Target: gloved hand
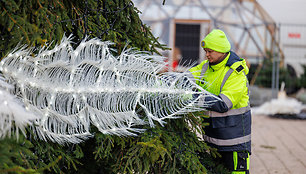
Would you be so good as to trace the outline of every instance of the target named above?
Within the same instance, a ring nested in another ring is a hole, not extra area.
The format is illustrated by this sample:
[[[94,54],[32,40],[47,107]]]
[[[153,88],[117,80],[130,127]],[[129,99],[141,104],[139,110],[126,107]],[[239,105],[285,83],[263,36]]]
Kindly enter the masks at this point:
[[[208,107],[208,105],[206,101],[205,102],[205,98],[206,98],[204,94],[193,94],[192,96],[192,100],[194,101],[196,106],[202,108],[207,109]]]
[[[192,94],[192,100],[195,100],[199,98],[200,94]]]

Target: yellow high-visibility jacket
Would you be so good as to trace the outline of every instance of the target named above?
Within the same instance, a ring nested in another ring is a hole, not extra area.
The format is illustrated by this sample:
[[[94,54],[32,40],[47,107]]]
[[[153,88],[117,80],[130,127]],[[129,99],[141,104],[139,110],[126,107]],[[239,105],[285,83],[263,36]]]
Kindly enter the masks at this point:
[[[230,51],[227,57],[223,61],[216,65],[210,65],[207,60],[189,70],[196,83],[209,92],[219,97],[222,100],[216,100],[212,97],[205,97],[205,103],[211,102],[207,111],[202,114],[209,116],[208,122],[211,124],[204,128],[205,134],[203,137],[206,142],[215,147],[220,151],[247,151],[251,152],[251,112],[249,102],[249,89],[247,76],[249,70],[244,59],[239,58],[234,52]]]

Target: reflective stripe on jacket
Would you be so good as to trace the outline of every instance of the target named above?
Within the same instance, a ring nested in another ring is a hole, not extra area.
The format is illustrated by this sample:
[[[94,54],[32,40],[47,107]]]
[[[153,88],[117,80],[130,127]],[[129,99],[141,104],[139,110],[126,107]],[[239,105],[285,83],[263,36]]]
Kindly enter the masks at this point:
[[[251,113],[249,104],[248,81],[246,76],[249,70],[244,59],[240,59],[234,52],[230,52],[226,58],[223,61],[216,65],[210,65],[207,60],[189,70],[196,83],[211,93],[219,97],[222,100],[216,101],[209,97],[204,98],[205,102],[213,102],[204,114],[210,116],[208,122],[209,120],[210,125],[204,128],[205,134],[203,136],[206,141],[216,147],[221,151],[241,151],[246,150],[251,152]]]

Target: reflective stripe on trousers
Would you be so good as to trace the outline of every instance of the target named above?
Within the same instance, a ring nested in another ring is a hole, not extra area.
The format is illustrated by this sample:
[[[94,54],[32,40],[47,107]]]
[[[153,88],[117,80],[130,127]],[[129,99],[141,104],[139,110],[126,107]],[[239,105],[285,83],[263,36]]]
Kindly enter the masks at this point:
[[[231,139],[226,140],[214,138],[210,137],[206,135],[203,135],[203,139],[207,142],[220,146],[231,146],[240,144],[245,143],[251,141],[251,135],[247,135],[242,137]]]

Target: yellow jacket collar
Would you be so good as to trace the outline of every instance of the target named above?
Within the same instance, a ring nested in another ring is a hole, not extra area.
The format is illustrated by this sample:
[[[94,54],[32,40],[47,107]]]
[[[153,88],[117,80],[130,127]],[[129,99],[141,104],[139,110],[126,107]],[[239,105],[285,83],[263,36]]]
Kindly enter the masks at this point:
[[[229,53],[224,60],[219,63],[215,65],[210,65],[209,67],[213,69],[213,71],[218,70],[222,67],[226,66],[227,63],[230,55],[230,53]]]

